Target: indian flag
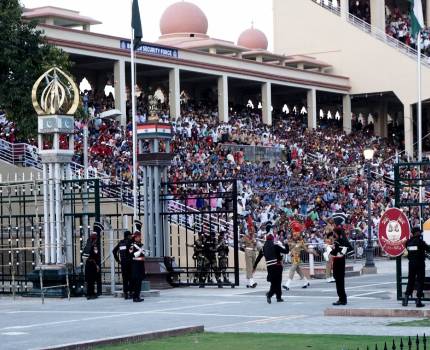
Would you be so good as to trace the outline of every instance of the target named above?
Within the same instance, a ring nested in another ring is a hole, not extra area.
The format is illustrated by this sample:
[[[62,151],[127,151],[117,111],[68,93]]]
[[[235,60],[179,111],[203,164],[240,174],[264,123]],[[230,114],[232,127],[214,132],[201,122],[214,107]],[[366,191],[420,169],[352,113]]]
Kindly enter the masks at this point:
[[[412,37],[416,37],[418,34],[424,27],[423,9],[421,0],[409,0],[410,4],[410,9],[411,29],[411,33]]]

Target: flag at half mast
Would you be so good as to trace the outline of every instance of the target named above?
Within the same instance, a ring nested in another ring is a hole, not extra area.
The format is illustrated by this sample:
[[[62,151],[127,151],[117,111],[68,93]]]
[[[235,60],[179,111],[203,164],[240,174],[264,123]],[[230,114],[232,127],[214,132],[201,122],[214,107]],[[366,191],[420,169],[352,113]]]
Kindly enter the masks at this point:
[[[136,50],[140,43],[142,38],[142,29],[140,13],[138,0],[133,0],[132,7],[132,19],[131,23],[134,35],[133,38],[133,49]]]
[[[410,9],[411,31],[411,36],[415,39],[418,34],[424,27],[423,9],[421,0],[409,0],[410,4]]]

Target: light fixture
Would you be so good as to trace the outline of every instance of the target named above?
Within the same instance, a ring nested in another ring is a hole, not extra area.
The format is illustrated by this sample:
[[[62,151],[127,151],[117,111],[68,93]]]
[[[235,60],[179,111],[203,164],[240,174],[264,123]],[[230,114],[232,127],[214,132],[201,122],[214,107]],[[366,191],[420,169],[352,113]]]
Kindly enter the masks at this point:
[[[372,160],[374,155],[374,150],[370,148],[368,149],[366,149],[363,151],[364,157],[366,160]]]

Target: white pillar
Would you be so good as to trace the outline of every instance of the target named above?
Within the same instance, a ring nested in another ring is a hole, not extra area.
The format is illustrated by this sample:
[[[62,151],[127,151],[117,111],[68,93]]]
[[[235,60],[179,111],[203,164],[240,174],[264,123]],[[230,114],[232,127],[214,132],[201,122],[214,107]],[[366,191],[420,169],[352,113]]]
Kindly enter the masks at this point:
[[[228,123],[229,119],[228,98],[228,77],[225,75],[223,75],[218,78],[218,117],[220,122]]]
[[[48,164],[44,162],[42,166],[43,168],[43,188],[44,210],[44,243],[45,247],[44,252],[45,252],[44,263],[49,265],[50,261],[50,240],[49,207],[49,179]]]
[[[352,130],[352,116],[351,99],[350,95],[343,95],[343,130],[346,134],[350,134]]]
[[[316,95],[316,91],[315,89],[311,89],[307,91],[307,103],[308,123],[308,129],[316,129],[317,127],[317,114]]]
[[[170,119],[175,120],[180,117],[181,112],[180,111],[180,79],[179,68],[175,67],[169,71],[169,97]]]
[[[115,108],[121,111],[122,116],[121,117],[121,125],[126,126],[126,102],[127,98],[126,93],[126,83],[125,60],[117,60],[114,65],[114,78],[115,100]]]
[[[63,263],[62,250],[63,243],[62,226],[62,214],[61,177],[61,163],[55,163],[55,209],[56,231],[56,263],[59,264]]]
[[[371,24],[381,30],[385,32],[385,0],[371,0],[370,3],[370,8]]]
[[[409,103],[404,103],[404,136],[405,152],[411,160],[413,157],[414,148],[413,143],[413,114],[412,105],[408,104]]]
[[[385,137],[387,136],[387,131],[388,111],[388,107],[387,102],[381,102],[378,109],[378,114],[374,125],[375,133],[376,136]]]
[[[49,209],[50,231],[50,262],[56,264],[56,241],[55,210],[55,199],[54,195],[55,191],[55,185],[54,164],[49,162]]]
[[[349,0],[340,0],[340,5],[341,17],[347,19],[347,18],[349,11]]]
[[[264,124],[268,125],[272,125],[272,121],[271,100],[271,82],[267,82],[262,84],[262,92],[261,90],[262,98],[262,120]]]

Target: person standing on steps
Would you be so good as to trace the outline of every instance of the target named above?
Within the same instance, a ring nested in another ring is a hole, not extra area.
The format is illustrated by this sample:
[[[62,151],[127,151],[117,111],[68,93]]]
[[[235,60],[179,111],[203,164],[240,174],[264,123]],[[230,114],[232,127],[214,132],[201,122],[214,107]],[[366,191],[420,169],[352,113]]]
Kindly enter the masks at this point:
[[[412,237],[405,243],[409,264],[408,283],[402,305],[406,307],[416,285],[416,307],[420,308],[426,306],[421,302],[424,295],[423,291],[425,278],[425,262],[426,254],[430,253],[430,246],[424,241],[420,227],[414,227],[412,230]]]
[[[283,258],[282,254],[288,254],[289,250],[288,246],[284,247],[280,242],[275,243],[273,234],[268,228],[268,232],[266,235],[266,241],[263,247],[260,251],[254,264],[253,269],[253,274],[257,266],[264,255],[266,261],[267,273],[267,281],[270,282],[270,288],[268,293],[266,293],[267,303],[271,304],[271,296],[276,295],[277,302],[283,302],[282,295],[282,290],[281,286],[282,282],[283,262]]]

